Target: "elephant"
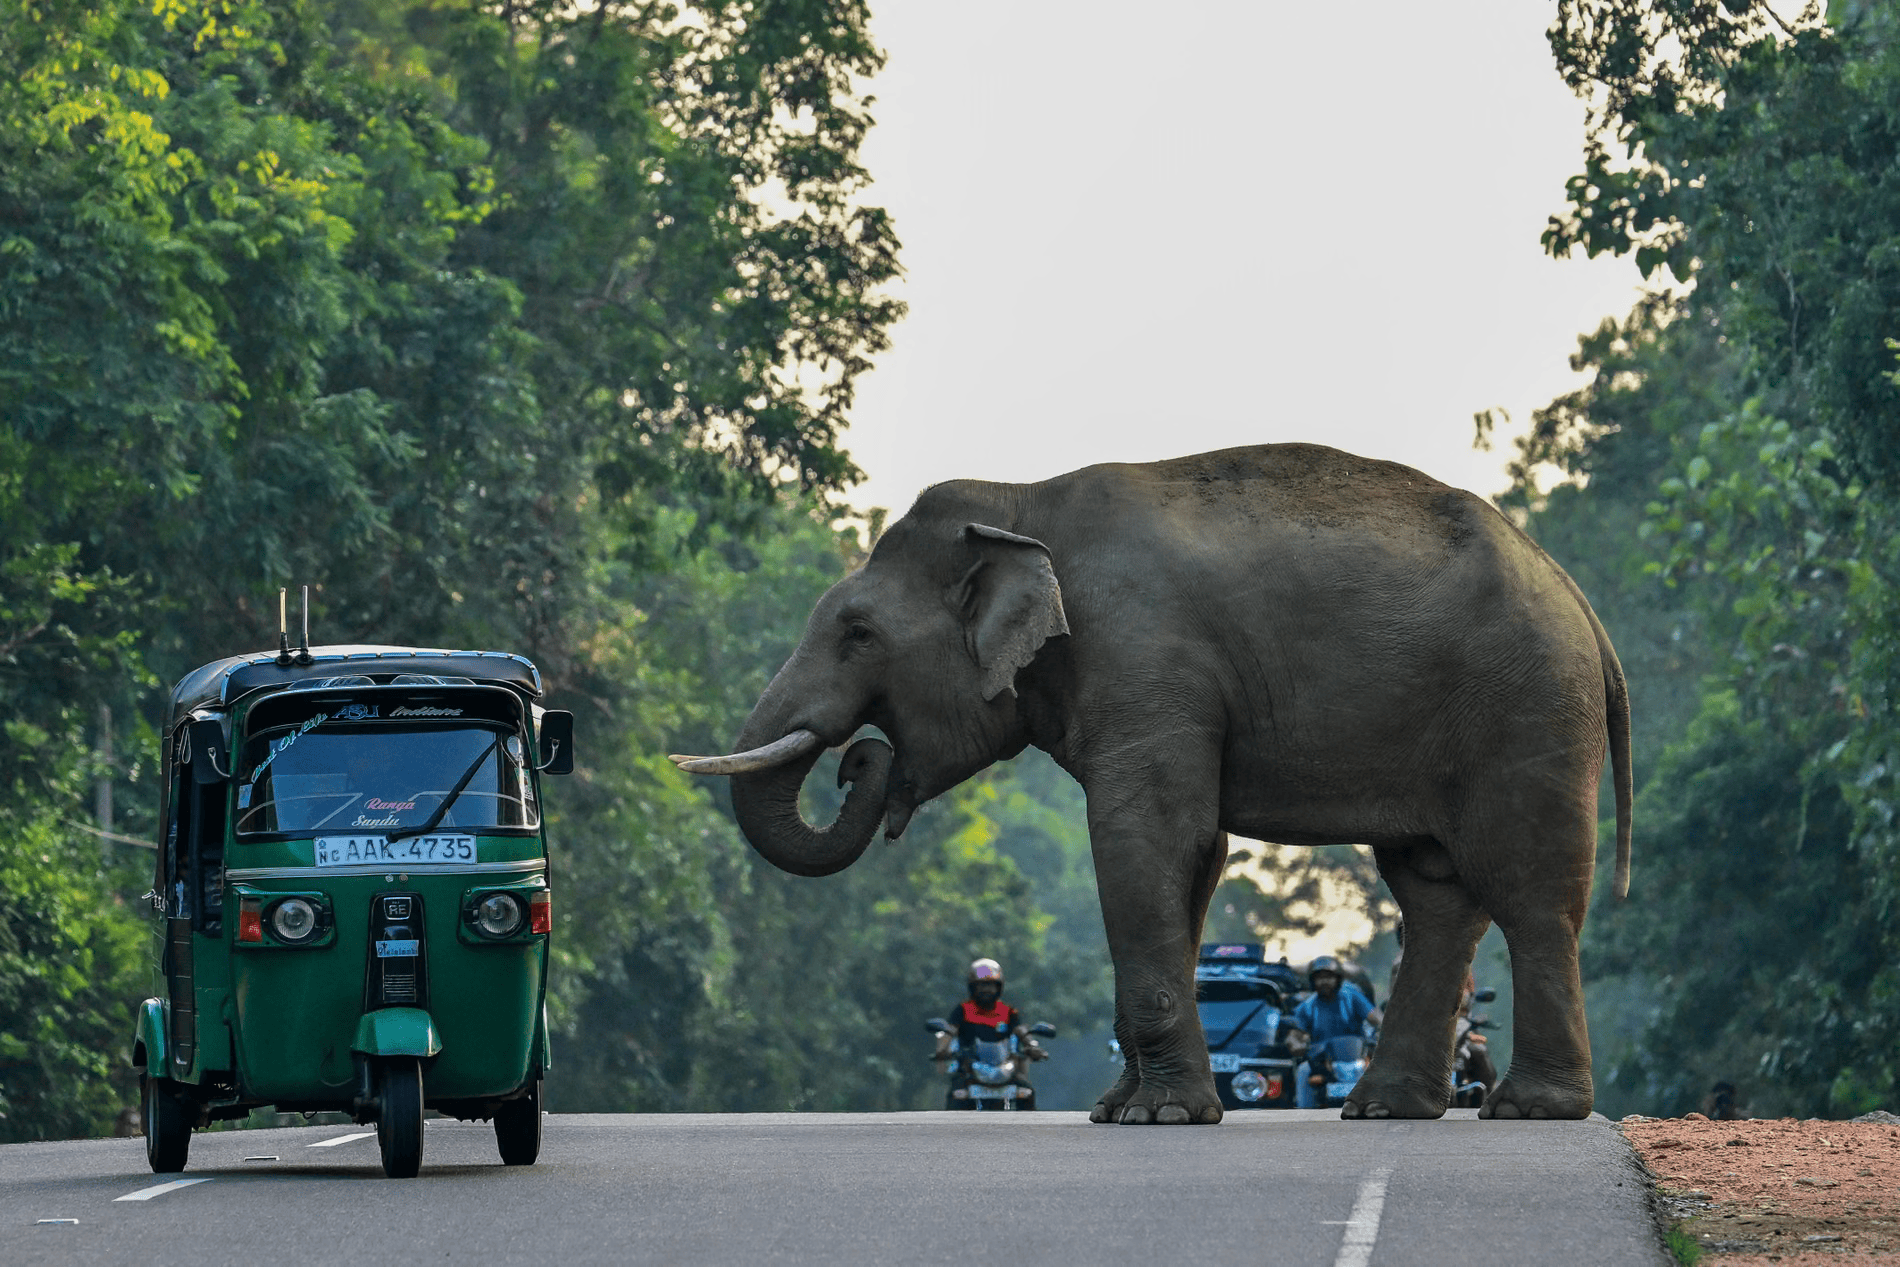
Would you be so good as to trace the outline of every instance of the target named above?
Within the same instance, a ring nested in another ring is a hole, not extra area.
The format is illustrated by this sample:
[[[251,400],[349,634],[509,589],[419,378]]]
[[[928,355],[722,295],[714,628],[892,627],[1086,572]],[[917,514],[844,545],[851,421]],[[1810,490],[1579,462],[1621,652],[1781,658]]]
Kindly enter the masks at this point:
[[[1114,971],[1115,1028],[1124,1071],[1090,1113],[1096,1123],[1211,1124],[1222,1117],[1195,1003],[1194,964],[1208,903],[1224,868],[1228,833],[1288,845],[1368,844],[1399,909],[1407,941],[1372,1062],[1341,1112],[1346,1119],[1438,1118],[1448,1104],[1455,1015],[1479,937],[1495,921],[1513,958],[1516,1040],[1511,1068],[1480,1111],[1485,1118],[1584,1118],[1594,1099],[1577,952],[1597,856],[1597,793],[1608,750],[1616,805],[1615,896],[1629,885],[1631,788],[1628,687],[1610,640],[1580,589],[1540,547],[1489,502],[1402,465],[1299,442],[1235,448],[1147,464],[1104,463],[1029,485],[958,480],[932,485],[877,541],[867,561],[819,599],[798,646],[758,699],[730,756],[673,758],[690,772],[728,775],[736,820],[760,856],[802,877],[834,874],[862,855],[879,826],[895,841],[918,806],[1033,743],[1084,788],[1090,844]],[[833,825],[815,829],[799,813],[799,790],[822,750],[843,745],[868,724],[887,738],[860,737],[843,753],[838,781],[852,785]]]

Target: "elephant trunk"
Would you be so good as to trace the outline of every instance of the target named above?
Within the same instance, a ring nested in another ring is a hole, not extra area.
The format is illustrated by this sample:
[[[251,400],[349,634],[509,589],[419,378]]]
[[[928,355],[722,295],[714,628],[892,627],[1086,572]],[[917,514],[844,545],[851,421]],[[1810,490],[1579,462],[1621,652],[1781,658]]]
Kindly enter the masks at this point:
[[[794,875],[820,878],[848,867],[866,850],[884,816],[893,752],[883,741],[866,738],[855,743],[845,752],[838,779],[853,784],[837,819],[831,826],[817,830],[804,821],[798,803],[803,782],[820,754],[816,748],[771,769],[732,775],[730,791],[737,821],[752,847],[771,864]]]

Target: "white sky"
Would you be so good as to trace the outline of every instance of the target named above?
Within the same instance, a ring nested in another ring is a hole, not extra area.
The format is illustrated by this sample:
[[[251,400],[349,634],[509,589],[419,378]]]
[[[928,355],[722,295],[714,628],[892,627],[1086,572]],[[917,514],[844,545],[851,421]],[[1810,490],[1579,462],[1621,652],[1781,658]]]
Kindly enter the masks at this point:
[[[1353,5],[1254,0],[961,0],[874,0],[873,34],[888,54],[863,159],[876,181],[866,198],[894,214],[911,312],[862,384],[844,444],[869,477],[850,500],[902,512],[924,485],[961,476],[1028,482],[1102,460],[1151,460],[1244,443],[1308,439],[1406,463],[1483,494],[1501,489],[1508,442],[1489,455],[1471,450],[1473,412],[1502,405],[1521,429],[1533,410],[1577,381],[1566,365],[1577,335],[1632,306],[1639,278],[1628,261],[1549,260],[1537,240],[1580,161],[1582,108],[1557,78],[1543,34],[1555,6],[1526,0],[1371,0]]]

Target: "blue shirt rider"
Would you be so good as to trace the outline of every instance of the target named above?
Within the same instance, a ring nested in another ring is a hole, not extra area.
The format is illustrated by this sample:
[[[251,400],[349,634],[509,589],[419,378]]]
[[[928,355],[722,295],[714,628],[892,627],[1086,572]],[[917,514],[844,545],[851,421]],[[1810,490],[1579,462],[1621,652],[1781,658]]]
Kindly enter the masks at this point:
[[[1293,1025],[1307,1037],[1309,1049],[1335,1037],[1360,1035],[1366,1022],[1378,1025],[1383,1015],[1358,988],[1346,982],[1338,960],[1330,956],[1320,956],[1313,960],[1307,974],[1314,993],[1297,1006],[1293,1015]],[[1303,1061],[1296,1072],[1296,1103],[1299,1108],[1319,1108],[1320,1088],[1313,1085],[1311,1063]]]

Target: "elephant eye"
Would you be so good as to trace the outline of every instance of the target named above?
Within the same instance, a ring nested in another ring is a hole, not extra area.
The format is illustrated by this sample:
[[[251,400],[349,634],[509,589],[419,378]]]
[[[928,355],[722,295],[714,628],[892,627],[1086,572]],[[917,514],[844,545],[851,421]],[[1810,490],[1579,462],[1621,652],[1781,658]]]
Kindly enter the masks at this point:
[[[844,637],[846,644],[853,647],[861,647],[869,645],[873,639],[873,633],[869,626],[859,622],[853,622],[845,628]]]

